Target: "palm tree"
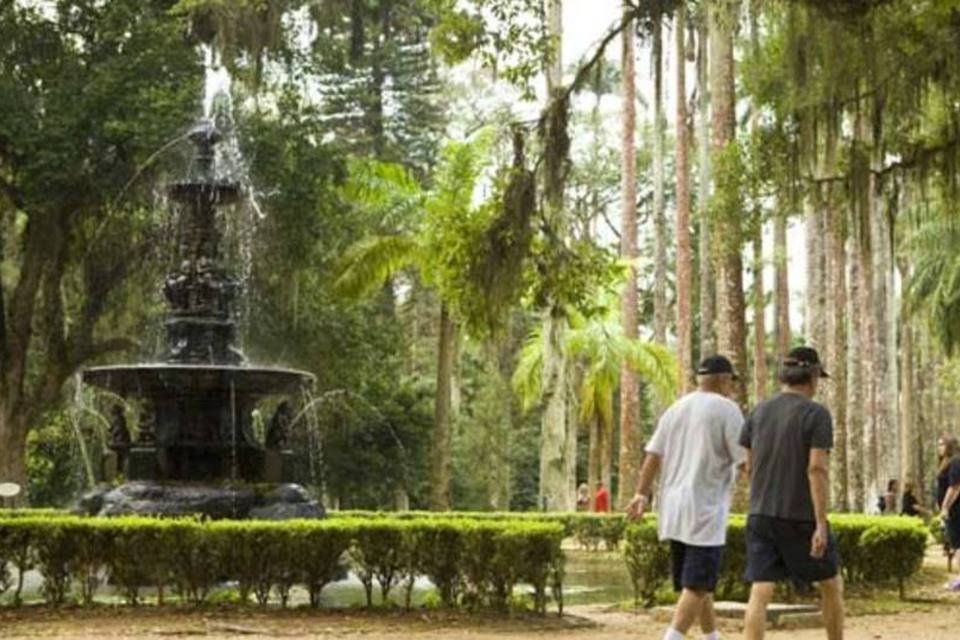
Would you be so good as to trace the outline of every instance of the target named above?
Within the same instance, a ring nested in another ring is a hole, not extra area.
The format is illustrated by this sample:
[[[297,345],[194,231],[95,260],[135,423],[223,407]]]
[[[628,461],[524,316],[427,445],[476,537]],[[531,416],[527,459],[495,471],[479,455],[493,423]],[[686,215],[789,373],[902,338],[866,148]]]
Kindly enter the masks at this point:
[[[709,57],[712,110],[712,163],[715,168],[714,183],[715,192],[711,200],[711,230],[717,270],[717,341],[718,351],[730,357],[738,371],[746,372],[746,336],[742,254],[743,233],[741,227],[742,197],[740,181],[741,177],[735,127],[734,33],[740,4],[736,0],[710,3],[710,53]],[[746,383],[742,377],[737,387],[737,400],[741,406],[746,406]]]
[[[681,390],[687,392],[693,387],[693,320],[691,307],[692,293],[692,270],[693,266],[690,221],[690,210],[691,206],[689,161],[690,139],[687,118],[685,66],[687,61],[685,39],[686,24],[685,7],[682,2],[677,9],[675,29],[676,45],[676,87],[676,218],[675,223],[677,243],[677,345],[681,374]]]
[[[627,263],[627,275],[621,295],[621,313],[622,333],[628,338],[636,338],[638,311],[637,280],[635,261],[637,254],[637,213],[636,146],[635,27],[634,19],[628,19],[622,33],[622,108],[621,235],[621,256]],[[640,453],[637,449],[640,445],[638,422],[639,412],[639,387],[631,368],[623,367],[620,379],[620,468],[625,480],[620,482],[618,503],[623,504],[632,494],[633,468],[639,468]],[[630,11],[630,7],[624,6],[624,12]]]
[[[609,296],[600,312],[588,318],[575,312],[570,312],[570,324],[562,346],[565,356],[577,363],[580,373],[575,391],[579,402],[579,421],[588,427],[590,436],[588,479],[593,496],[599,479],[610,486],[614,416],[613,401],[622,369],[627,368],[651,387],[658,402],[664,406],[675,397],[679,384],[678,365],[675,357],[666,347],[654,342],[647,342],[626,336],[617,316],[616,300]],[[527,339],[513,378],[514,387],[527,410],[541,398],[543,382],[544,356],[544,334],[539,326]],[[621,485],[626,480],[623,475],[632,471],[621,467],[619,471]]]
[[[391,276],[404,269],[414,269],[424,283],[435,291],[440,299],[438,314],[437,384],[431,460],[431,509],[448,511],[452,505],[452,414],[453,376],[456,365],[461,323],[457,313],[457,279],[462,268],[453,252],[460,246],[450,240],[469,234],[486,212],[483,206],[473,205],[473,195],[478,181],[485,167],[486,141],[482,138],[476,142],[454,143],[447,146],[435,176],[435,186],[426,192],[406,169],[398,165],[359,159],[350,164],[350,178],[341,193],[347,202],[389,220],[419,220],[419,224],[405,233],[367,237],[345,251],[334,288],[346,298],[358,298],[382,286]]]

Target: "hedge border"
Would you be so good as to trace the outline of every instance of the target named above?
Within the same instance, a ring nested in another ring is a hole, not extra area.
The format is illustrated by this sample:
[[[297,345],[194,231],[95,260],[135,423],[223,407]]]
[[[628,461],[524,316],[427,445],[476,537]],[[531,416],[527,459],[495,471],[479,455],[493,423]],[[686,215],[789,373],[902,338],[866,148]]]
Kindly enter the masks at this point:
[[[558,523],[518,521],[483,521],[460,519],[362,519],[294,520],[282,522],[144,518],[140,517],[99,518],[20,514],[9,519],[0,515],[0,593],[11,587],[9,566],[15,567],[21,577],[26,570],[37,569],[44,578],[43,591],[46,602],[58,606],[73,597],[88,605],[107,577],[117,585],[128,604],[139,604],[141,586],[155,586],[160,603],[171,586],[184,600],[202,605],[215,585],[226,578],[237,580],[241,602],[254,598],[264,606],[273,594],[286,607],[293,585],[305,586],[311,606],[318,607],[324,587],[344,578],[348,567],[356,571],[364,586],[368,606],[373,606],[375,584],[384,603],[394,587],[404,588],[404,604],[410,608],[413,580],[426,575],[437,587],[442,603],[448,607],[507,609],[513,602],[513,590],[518,583],[532,585],[534,610],[544,614],[551,595],[562,615],[564,558],[561,545],[566,530]],[[22,583],[14,591],[14,603],[20,603]]]
[[[929,538],[927,526],[918,518],[837,514],[829,518],[832,532],[836,540],[841,561],[842,576],[846,585],[893,584],[897,586],[901,598],[905,598],[906,584],[922,567]],[[652,604],[658,591],[664,586],[669,575],[670,553],[668,543],[658,541],[656,519],[650,516],[641,523],[631,524],[625,529],[623,550],[624,558],[633,585],[636,602],[648,606]],[[746,517],[739,515],[731,517],[727,532],[727,542],[716,594],[718,600],[743,598],[747,586],[743,578],[746,566]]]

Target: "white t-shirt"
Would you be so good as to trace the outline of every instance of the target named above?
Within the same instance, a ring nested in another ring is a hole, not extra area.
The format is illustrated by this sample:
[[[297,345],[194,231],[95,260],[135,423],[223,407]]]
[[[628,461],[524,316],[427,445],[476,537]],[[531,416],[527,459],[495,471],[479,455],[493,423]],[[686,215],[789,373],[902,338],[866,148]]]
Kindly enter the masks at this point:
[[[661,470],[658,532],[660,540],[673,540],[695,546],[720,546],[726,543],[726,530],[736,466],[746,460],[746,451],[738,442],[744,419],[739,407],[726,397],[715,393],[696,391],[685,396],[673,404],[662,416],[646,451],[661,456]]]

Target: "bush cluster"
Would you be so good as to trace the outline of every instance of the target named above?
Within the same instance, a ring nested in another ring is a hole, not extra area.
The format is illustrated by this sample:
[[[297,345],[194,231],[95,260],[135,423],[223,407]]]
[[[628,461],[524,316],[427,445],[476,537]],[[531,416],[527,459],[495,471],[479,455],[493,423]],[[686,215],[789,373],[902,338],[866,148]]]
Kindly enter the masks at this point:
[[[830,517],[831,529],[837,543],[843,578],[847,585],[877,584],[896,584],[903,598],[906,581],[921,569],[928,540],[928,531],[921,520],[913,518],[866,516],[842,514]],[[657,592],[665,585],[669,577],[670,556],[669,545],[658,541],[656,519],[649,517],[642,522],[629,525],[624,534],[623,552],[633,585],[636,601],[648,606],[653,603]],[[742,516],[733,516],[728,527],[727,543],[716,593],[717,599],[736,599],[745,596],[744,574],[746,567],[746,519]]]
[[[575,539],[582,547],[593,550],[603,547],[608,550],[618,550],[628,523],[627,517],[620,513],[526,512],[480,512],[376,511],[345,510],[329,512],[329,517],[340,519],[379,519],[398,520],[421,519],[471,520],[491,522],[517,521],[555,523],[562,526],[566,537]]]
[[[254,599],[263,606],[274,596],[285,606],[295,584],[306,588],[312,606],[319,606],[321,593],[328,584],[344,579],[348,568],[353,569],[364,585],[368,606],[373,604],[375,587],[384,603],[393,589],[402,589],[405,603],[409,608],[414,581],[419,575],[430,578],[445,606],[507,608],[517,584],[532,586],[535,610],[543,613],[552,594],[562,612],[563,527],[556,523],[429,518],[393,519],[332,519],[321,521],[201,521],[193,519],[93,518],[48,514],[36,516],[21,513],[13,517],[0,516],[0,593],[15,586],[14,601],[19,603],[22,585],[12,585],[10,569],[40,571],[46,602],[57,605],[74,598],[89,604],[106,580],[117,586],[129,604],[139,603],[143,586],[156,587],[160,602],[171,588],[183,599],[200,605],[219,582],[235,580],[242,603]]]

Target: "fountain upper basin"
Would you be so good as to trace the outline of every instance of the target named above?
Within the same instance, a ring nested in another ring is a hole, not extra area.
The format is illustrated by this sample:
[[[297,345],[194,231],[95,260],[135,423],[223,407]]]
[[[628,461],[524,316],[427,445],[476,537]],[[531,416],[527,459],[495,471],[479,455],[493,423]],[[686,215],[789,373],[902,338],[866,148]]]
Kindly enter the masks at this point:
[[[155,364],[130,364],[95,367],[84,371],[83,378],[86,383],[109,390],[123,396],[140,396],[189,389],[192,393],[223,390],[233,388],[237,393],[254,397],[296,393],[313,385],[316,376],[308,372],[287,368],[232,365]]]

